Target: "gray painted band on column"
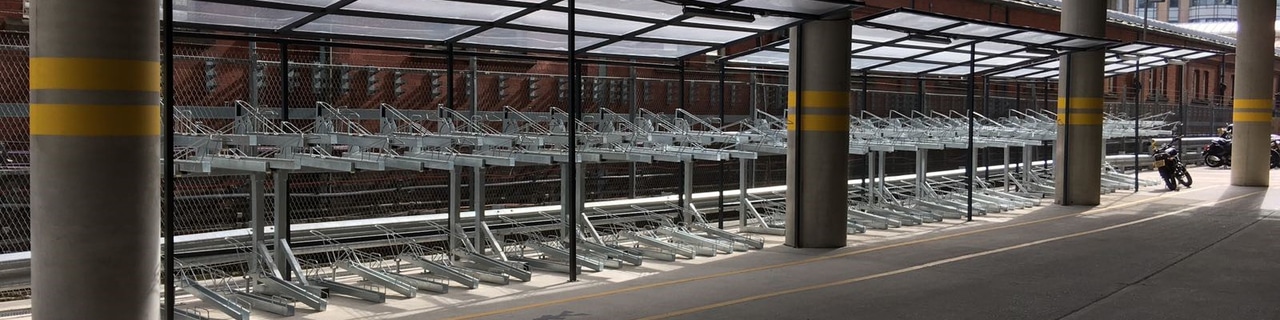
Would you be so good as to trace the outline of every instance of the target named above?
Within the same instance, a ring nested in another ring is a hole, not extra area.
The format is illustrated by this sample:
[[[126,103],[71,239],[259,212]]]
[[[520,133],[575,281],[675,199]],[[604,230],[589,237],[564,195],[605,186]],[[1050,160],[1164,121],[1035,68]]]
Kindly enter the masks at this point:
[[[800,131],[806,126],[801,118],[801,124],[788,131],[789,140],[787,164],[787,215],[786,244],[793,247],[812,248],[833,248],[847,246],[846,224],[848,203],[846,179],[847,173],[848,127],[834,131]],[[799,98],[798,106],[790,106],[796,114],[813,115],[820,117],[847,117],[849,110],[848,101],[843,101],[844,107],[805,108],[804,92],[849,93],[850,50],[847,43],[851,37],[851,21],[846,18],[805,23],[803,32],[792,31],[793,44],[790,83],[790,92]]]
[[[1274,100],[1274,47],[1275,31],[1274,27],[1276,0],[1253,0],[1240,2],[1238,8],[1239,25],[1235,77],[1235,99],[1262,100]],[[1272,127],[1271,121],[1263,122],[1233,121],[1233,139],[1231,177],[1231,184],[1238,186],[1253,186],[1262,187],[1269,186],[1270,155],[1269,144]],[[1234,105],[1234,113],[1240,113],[1246,116],[1254,110],[1261,110],[1269,114],[1272,108],[1248,110],[1241,107],[1251,107],[1240,103]]]
[[[92,58],[159,61],[160,34],[159,29],[159,0],[74,1],[70,0],[40,0],[31,2],[31,56],[38,57]]]
[[[1102,152],[1098,146],[1103,145],[1102,126],[1093,124],[1068,126],[1059,124],[1057,142],[1054,149],[1055,164],[1054,168],[1055,186],[1055,202],[1062,205],[1099,205],[1101,192]],[[1075,101],[1068,100],[1068,107],[1074,115],[1082,99],[1101,99],[1103,90],[1103,51],[1071,53],[1070,62],[1064,57],[1060,73],[1071,78],[1059,79],[1059,100],[1076,99]],[[1103,0],[1079,0],[1064,2],[1061,24],[1063,32],[1086,36],[1105,37],[1106,6]],[[1099,111],[1088,112],[1096,115]]]
[[[157,319],[159,310],[158,278],[159,254],[159,149],[155,137],[86,137],[32,136],[31,190],[32,194],[32,298],[33,316],[37,319],[83,319],[90,314],[95,319]]]
[[[45,104],[87,104],[110,105],[154,105],[160,103],[160,92],[103,91],[59,90],[31,90],[30,100]]]

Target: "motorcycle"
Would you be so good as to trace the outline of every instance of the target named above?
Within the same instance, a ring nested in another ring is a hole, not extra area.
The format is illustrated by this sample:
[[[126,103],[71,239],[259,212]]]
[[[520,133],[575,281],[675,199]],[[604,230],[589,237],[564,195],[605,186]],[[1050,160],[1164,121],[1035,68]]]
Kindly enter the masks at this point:
[[[1212,140],[1209,144],[1204,146],[1202,153],[1205,165],[1214,168],[1225,165],[1230,166],[1231,160],[1231,141],[1232,140],[1220,137]]]
[[[1220,137],[1212,140],[1208,145],[1204,146],[1202,153],[1205,165],[1215,168],[1225,165],[1230,167],[1231,163],[1231,148],[1232,140]],[[1270,168],[1280,168],[1280,136],[1272,135],[1270,146]]]
[[[1153,150],[1153,166],[1159,173],[1167,188],[1172,191],[1179,191],[1179,183],[1186,187],[1190,187],[1192,183],[1192,178],[1181,159],[1176,145],[1180,140],[1180,138],[1174,138],[1171,142]]]

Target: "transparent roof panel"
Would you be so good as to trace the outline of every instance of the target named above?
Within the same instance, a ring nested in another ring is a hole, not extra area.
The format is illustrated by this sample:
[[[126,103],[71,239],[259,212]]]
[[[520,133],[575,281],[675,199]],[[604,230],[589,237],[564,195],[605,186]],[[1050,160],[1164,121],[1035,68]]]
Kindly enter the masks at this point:
[[[856,53],[855,55],[860,56],[880,57],[889,58],[904,58],[929,52],[927,50],[896,47],[877,47]]]
[[[957,66],[931,72],[932,73],[947,75],[966,75],[970,74],[970,66]],[[992,69],[992,67],[977,66],[973,68],[973,72],[980,73]]]
[[[833,11],[845,7],[845,5],[811,0],[744,0],[734,4],[734,6],[795,12],[817,15]],[[711,1],[714,2],[722,2],[720,1]]]
[[[976,51],[980,52],[995,53],[1004,53],[1022,50],[1027,47],[1012,44],[988,41],[975,43]],[[961,48],[967,50],[970,48]]]
[[[174,3],[174,21],[188,23],[228,26],[245,27],[264,29],[279,29],[309,14],[306,12],[272,9],[198,1],[190,1],[184,4]]]
[[[1113,48],[1108,51],[1115,52],[1121,52],[1125,53],[1137,51],[1148,48],[1149,47],[1145,45],[1140,43],[1131,43],[1133,44],[1128,44]]]
[[[918,73],[930,70],[944,67],[946,65],[912,62],[900,62],[876,68],[876,70],[899,73]]]
[[[967,24],[943,31],[944,34],[957,35],[965,35],[983,37],[989,37],[1016,31],[1015,29],[992,25]]]
[[[872,59],[858,58],[852,58],[851,61],[851,69],[859,70],[882,64],[888,62],[887,60]]]
[[[661,39],[680,40],[719,43],[725,43],[751,36],[753,33],[735,31],[721,30],[697,28],[681,26],[666,26],[640,35],[641,37]]]
[[[466,38],[460,42],[464,43],[508,47],[517,47],[547,50],[568,51],[568,35],[501,28],[494,28]],[[575,38],[575,51],[601,42],[606,39],[579,36]]]
[[[766,50],[729,60],[732,62],[741,63],[758,64],[781,65],[785,66],[789,64],[789,52],[772,51]]]
[[[958,23],[955,20],[945,19],[937,17],[920,15],[909,12],[896,12],[891,14],[868,20],[871,22],[899,26],[922,31],[927,31],[934,30]]]
[[[318,7],[326,7],[332,4],[337,2],[339,0],[260,0],[266,2],[282,3]],[[175,1],[175,8],[179,2]]]
[[[646,42],[630,41],[620,41],[590,51],[591,53],[621,55],[658,57],[667,58],[674,58],[696,53],[704,52],[710,50],[711,46],[698,46],[675,44]]]
[[[352,10],[373,12],[403,14],[418,16],[481,21],[490,21],[502,18],[522,10],[521,7],[492,5],[457,1],[437,0],[359,0],[343,8]]]
[[[576,8],[580,9],[655,19],[667,20],[682,15],[682,7],[652,0],[577,0],[575,3]],[[561,1],[555,6],[567,8],[567,1]]]
[[[1117,45],[1107,50],[1104,60],[1103,70],[1107,77],[1145,70],[1170,64],[1171,59],[1188,61],[1211,56],[1218,53],[1191,48],[1184,48],[1172,46],[1141,43],[1132,43],[1128,44]],[[1058,78],[1060,71],[1057,67],[1057,59],[1052,63],[1039,64],[1030,69],[1013,70],[999,73],[993,76],[1004,78],[1048,79]],[[1040,70],[1039,72],[1022,70]]]
[[[871,42],[880,42],[899,39],[908,36],[904,33],[885,29],[870,28],[862,26],[854,25],[852,28],[852,38],[856,40],[861,40]]]
[[[475,26],[436,23],[416,21],[396,20],[338,15],[326,15],[296,29],[296,31],[335,34],[339,34],[374,37],[442,41],[472,30]]]
[[[1041,69],[1020,69],[998,74],[996,76],[1002,77],[1015,78],[1031,74],[1037,72],[1041,71]]]
[[[575,26],[579,31],[615,35],[621,35],[653,25],[648,23],[626,20],[607,18],[582,14],[578,14],[575,20]],[[549,10],[538,10],[511,21],[510,24],[550,28],[568,30],[568,13]]]
[[[970,61],[970,53],[963,53],[948,51],[941,51],[921,57],[919,59],[947,63],[957,63]],[[984,55],[976,55],[976,60],[980,60],[989,57]]]
[[[1012,65],[1026,62],[1031,59],[1024,58],[1008,57],[991,57],[991,58],[983,60],[978,61],[978,63],[986,64],[999,65]]]
[[[744,28],[760,30],[772,30],[801,20],[799,19],[786,17],[766,16],[756,16],[755,21],[750,23],[737,21],[702,17],[694,17],[683,20],[683,22],[687,23],[717,26],[723,26]]]
[[[1034,31],[1027,31],[1006,36],[1002,38],[1014,41],[1038,44],[1045,44],[1066,39],[1068,38],[1064,36],[1055,35]]]

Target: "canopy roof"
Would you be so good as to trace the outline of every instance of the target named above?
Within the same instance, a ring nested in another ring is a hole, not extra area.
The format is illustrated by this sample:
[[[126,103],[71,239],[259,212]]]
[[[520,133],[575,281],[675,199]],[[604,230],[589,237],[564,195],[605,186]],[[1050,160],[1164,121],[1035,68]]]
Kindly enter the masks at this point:
[[[1187,62],[1216,55],[1221,53],[1206,50],[1173,46],[1169,45],[1137,42],[1117,45],[1107,49],[1107,53],[1104,59],[1104,78],[1166,65],[1172,63]],[[1060,60],[1053,60],[1005,72],[994,74],[992,77],[1016,79],[1058,79],[1060,71]]]
[[[175,24],[182,27],[316,38],[339,38],[359,40],[379,40],[538,52],[568,53],[568,9],[566,0],[189,0],[176,2],[174,10]],[[576,52],[594,55],[678,59],[701,54],[739,40],[851,9],[861,2],[830,0],[576,0]],[[686,12],[685,7],[712,9],[742,18],[744,14],[751,14],[750,18],[734,20]]]
[[[852,28],[851,51],[851,66],[853,70],[876,74],[892,74],[954,76],[970,74],[970,60],[974,65],[974,73],[985,73],[1003,70],[1011,66],[1024,65],[1055,57],[1063,53],[1100,48],[1116,42],[1112,40],[1080,36],[1026,27],[987,22],[907,9],[896,9],[857,20]],[[729,58],[730,62],[750,64],[777,65],[784,66],[789,64],[790,43],[780,42],[751,53]]]

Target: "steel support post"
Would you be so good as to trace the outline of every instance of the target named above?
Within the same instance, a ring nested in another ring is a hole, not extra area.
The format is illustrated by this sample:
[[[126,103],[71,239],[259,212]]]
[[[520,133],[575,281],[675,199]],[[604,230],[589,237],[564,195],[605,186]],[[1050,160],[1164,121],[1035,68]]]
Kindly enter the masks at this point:
[[[160,301],[157,269],[160,264],[160,136],[161,132],[160,83],[160,2],[153,0],[91,1],[45,0],[31,2],[30,73],[30,119],[31,259],[32,311],[34,319],[159,319]]]
[[[164,164],[162,168],[163,176],[162,190],[163,198],[163,220],[164,246],[162,275],[165,289],[163,307],[170,312],[164,313],[164,319],[173,320],[177,315],[175,311],[176,301],[176,280],[174,276],[176,265],[175,259],[176,207],[175,199],[176,183],[176,172],[175,155],[171,150],[175,150],[174,124],[175,88],[173,84],[175,78],[174,53],[174,11],[173,0],[163,0],[162,7],[163,25],[162,32],[164,36],[163,42],[162,77],[161,83],[165,84],[162,89],[162,109],[161,116],[164,135],[162,140],[163,145],[160,150],[170,150],[162,153]]]
[[[725,177],[725,161],[722,160],[717,162],[719,171],[718,178],[718,209],[717,213],[718,219],[718,228],[724,229],[724,217],[725,205],[724,201]],[[726,95],[727,89],[725,88],[726,82],[726,77],[725,64],[723,61],[719,63],[719,93],[719,114],[720,122],[716,125],[724,127],[726,114]]]
[[[249,104],[255,107],[260,107],[260,89],[258,81],[256,79],[256,70],[260,62],[257,47],[257,42],[252,41],[248,43],[249,56],[249,60],[248,91],[248,100]]]
[[[479,92],[478,85],[478,60],[476,56],[471,56],[469,60],[468,76],[469,74],[468,85],[469,89],[468,93],[469,101],[469,109],[468,116],[474,119],[479,110],[479,101],[478,96]]]
[[[693,222],[692,213],[687,211],[692,200],[694,173],[694,160],[690,159],[690,160],[681,162],[682,166],[682,181],[681,206],[682,218],[685,223],[688,224]]]
[[[786,216],[786,245],[799,248],[833,248],[846,246],[847,192],[849,130],[850,56],[848,40],[851,36],[851,21],[846,16],[819,21],[813,21],[790,29],[794,49],[790,51],[788,112],[787,117],[788,129]]]
[[[455,109],[455,92],[456,90],[454,81],[455,73],[455,60],[454,47],[452,43],[446,45],[446,51],[445,62],[446,66],[445,85],[445,106],[451,109]]]
[[[291,241],[291,228],[289,220],[288,200],[289,196],[288,181],[289,172],[277,170],[273,172],[274,221],[275,225],[274,233],[275,237],[274,253],[277,270],[290,270],[289,263],[290,259],[286,251],[280,249]],[[289,43],[280,42],[280,67],[279,72],[281,79],[281,122],[285,123],[290,121],[291,80],[289,76],[290,70]],[[282,272],[283,280],[292,280],[292,272]]]
[[[451,252],[462,245],[458,236],[463,234],[459,224],[460,222],[461,179],[461,168],[454,166],[449,171],[449,179],[448,224],[447,228],[449,233],[447,244]]]
[[[1134,192],[1138,193],[1140,185],[1139,175],[1140,171],[1139,160],[1139,155],[1141,152],[1140,131],[1140,102],[1142,94],[1142,85],[1139,80],[1140,70],[1139,60],[1134,60],[1134,103],[1133,107],[1134,143],[1133,165],[1134,185]],[[1144,10],[1144,15],[1146,14],[1147,10]],[[1145,35],[1145,26],[1143,31]],[[1105,157],[1105,148],[1103,152]]]
[[[258,256],[268,254],[259,250],[260,244],[264,244],[266,236],[265,235],[266,217],[265,206],[265,173],[250,173],[250,190],[249,194],[250,200],[250,221],[251,241],[249,244],[253,256],[249,258],[249,267],[252,274],[265,270],[272,266],[263,266],[259,264]]]
[[[970,58],[967,91],[966,104],[967,102],[968,139],[967,143],[969,160],[966,166],[966,178],[967,202],[966,221],[972,221],[973,209],[973,193],[975,185],[976,161],[977,156],[974,143],[975,127],[975,76],[976,76],[975,67],[976,44],[971,44],[970,49]]]
[[[629,77],[631,85],[629,106],[628,111],[628,122],[635,123],[638,111],[640,85],[635,65],[629,67]],[[629,198],[633,199],[637,197],[637,162],[629,162]],[[636,62],[633,58],[631,61]]]
[[[273,207],[274,233],[274,256],[277,270],[285,271],[290,270],[289,261],[290,261],[286,251],[281,249],[283,245],[289,243],[290,231],[288,213],[288,173],[284,171],[273,171],[273,197],[274,203]],[[283,280],[291,280],[291,272],[282,272]]]
[[[568,15],[567,24],[568,33],[567,59],[569,83],[569,112],[567,121],[568,141],[567,151],[568,159],[571,165],[567,165],[568,171],[562,176],[562,180],[571,181],[561,191],[571,193],[566,199],[576,198],[577,190],[575,185],[576,166],[580,161],[577,154],[577,130],[576,120],[581,111],[580,80],[579,67],[576,56],[576,7],[575,0],[567,0]],[[577,238],[574,232],[576,230],[578,213],[577,206],[566,205],[562,201],[562,208],[566,223],[566,233],[569,237],[568,245],[569,257],[577,257]],[[569,258],[569,282],[576,282],[579,269],[578,258]]]
[[[1103,51],[1088,51],[1069,54],[1060,72],[1069,76],[1059,79],[1058,141],[1054,149],[1055,202],[1061,205],[1099,205],[1101,189],[1101,155],[1099,146],[1104,142],[1102,136],[1103,108],[1102,92],[1103,76]],[[1105,33],[1106,6],[1104,0],[1072,1],[1064,2],[1061,25],[1064,32],[1086,36],[1103,37]]]
[[[739,186],[739,193],[738,197],[739,203],[739,210],[738,214],[739,220],[739,228],[743,227],[747,225],[747,214],[749,209],[746,207],[751,206],[747,196],[747,190],[748,166],[747,159],[740,159],[739,160],[740,171],[739,176],[740,181]]]
[[[585,179],[586,175],[585,164],[581,163],[577,163],[576,166],[575,178],[576,192],[576,198],[572,200],[577,212],[585,212],[586,192],[586,186]],[[579,225],[582,221],[578,221]],[[576,227],[576,224],[571,227]]]
[[[1269,187],[1269,146],[1275,95],[1273,76],[1275,31],[1274,27],[1276,0],[1240,1],[1238,8],[1239,25],[1236,64],[1233,116],[1231,184],[1237,186]]]
[[[474,214],[474,225],[478,226],[485,218],[485,213],[486,201],[485,197],[486,189],[485,183],[486,179],[486,169],[482,166],[474,167],[474,171],[472,186],[472,207]],[[475,232],[474,245],[481,254],[485,254],[486,241],[482,232]],[[500,250],[500,248],[492,248],[495,250]]]

